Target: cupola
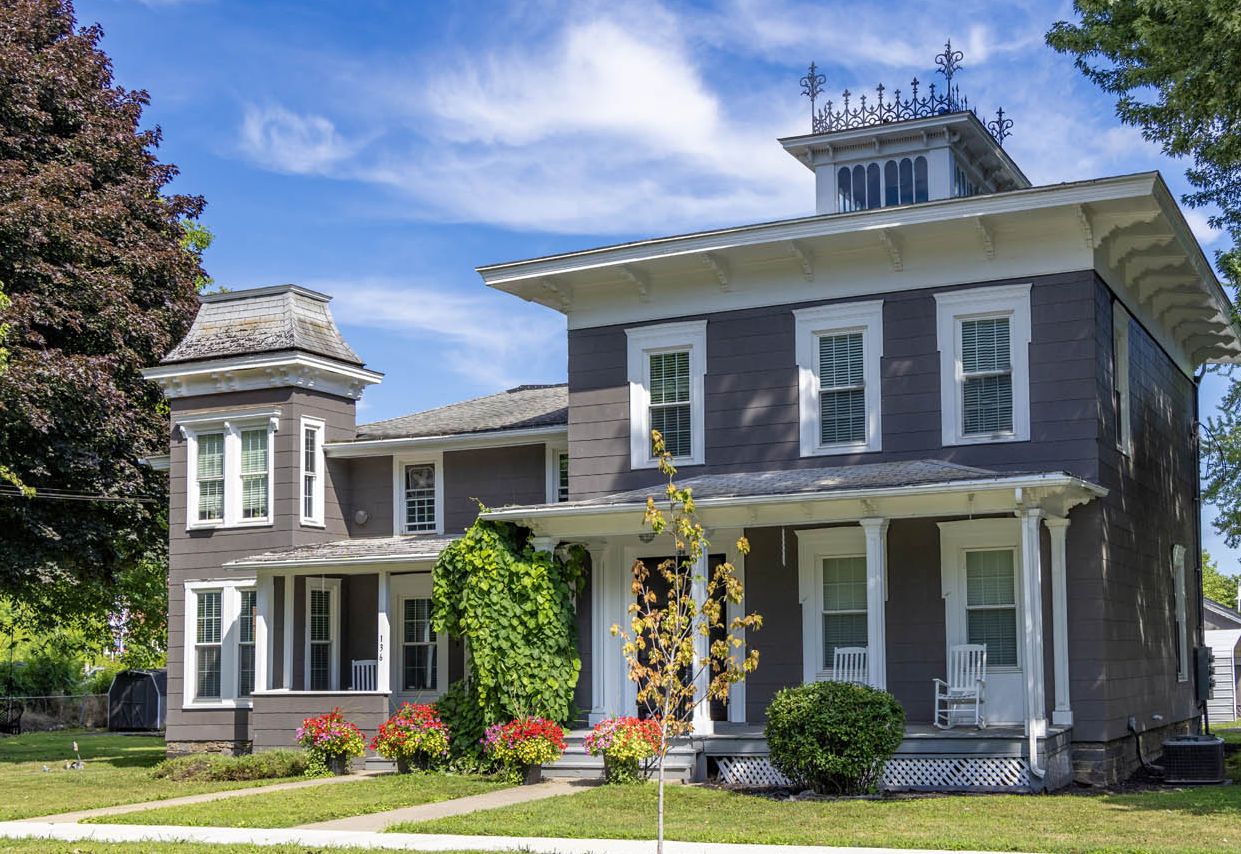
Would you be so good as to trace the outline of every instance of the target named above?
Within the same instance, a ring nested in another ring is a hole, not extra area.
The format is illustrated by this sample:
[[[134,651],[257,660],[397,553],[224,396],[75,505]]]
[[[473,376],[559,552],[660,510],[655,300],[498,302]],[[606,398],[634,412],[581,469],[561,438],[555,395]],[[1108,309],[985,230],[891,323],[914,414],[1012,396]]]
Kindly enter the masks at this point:
[[[822,108],[817,104],[827,80],[813,62],[800,82],[803,95],[810,100],[811,133],[779,140],[786,150],[816,174],[816,211],[821,214],[852,212],[1025,188],[1031,184],[1002,147],[1014,124],[999,107],[993,119],[984,122],[953,80],[965,56],[948,42],[934,60],[944,83],[924,87],[915,77],[905,93],[878,85],[873,99],[843,91],[840,105],[829,99]]]

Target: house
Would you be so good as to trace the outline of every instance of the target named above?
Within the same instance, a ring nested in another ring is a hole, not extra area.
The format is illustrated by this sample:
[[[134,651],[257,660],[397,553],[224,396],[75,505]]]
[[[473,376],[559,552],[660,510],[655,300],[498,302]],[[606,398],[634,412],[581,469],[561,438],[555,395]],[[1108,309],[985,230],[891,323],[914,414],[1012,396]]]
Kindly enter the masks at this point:
[[[1211,674],[1213,683],[1207,703],[1208,718],[1213,723],[1225,723],[1241,719],[1241,611],[1204,597],[1204,643],[1212,651],[1212,669]]]
[[[981,121],[951,81],[944,88],[818,107],[823,81],[813,67],[802,85],[811,99],[812,132],[779,141],[815,177],[816,215],[648,240],[478,268],[486,285],[565,314],[568,327],[568,386],[527,387],[375,424],[355,425],[356,399],[379,379],[339,335],[323,295],[290,286],[208,296],[188,337],[146,376],[162,385],[171,403],[170,749],[260,749],[289,744],[300,718],[336,705],[372,731],[399,699],[434,696],[467,667],[460,645],[429,630],[430,571],[441,548],[474,518],[479,498],[488,517],[529,526],[542,549],[573,541],[589,549],[592,575],[578,608],[583,724],[637,709],[611,626],[625,618],[632,561],[661,558],[642,527],[642,505],[659,482],[648,431],[661,430],[715,548],[735,563],[765,628],[745,640],[761,652],[760,668],[723,702],[694,709],[696,765],[731,781],[773,780],[761,733],[765,707],[779,687],[831,677],[836,647],[865,647],[867,682],[891,692],[907,710],[907,737],[885,773],[885,787],[1024,791],[1122,779],[1137,766],[1131,720],[1151,757],[1165,736],[1197,727],[1203,696],[1190,667],[1203,638],[1199,565],[1197,468],[1198,368],[1241,356],[1232,308],[1163,179],[1153,172],[1034,187],[1002,146],[1011,120]],[[986,727],[933,728],[933,678],[945,678],[950,650],[967,643],[986,645]],[[752,546],[744,561],[731,547],[743,533]]]

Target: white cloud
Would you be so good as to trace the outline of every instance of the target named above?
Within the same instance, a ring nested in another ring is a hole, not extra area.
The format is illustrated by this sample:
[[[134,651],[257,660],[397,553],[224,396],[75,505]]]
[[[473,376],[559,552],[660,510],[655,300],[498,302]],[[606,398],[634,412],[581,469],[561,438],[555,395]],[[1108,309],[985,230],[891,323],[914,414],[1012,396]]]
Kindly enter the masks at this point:
[[[341,325],[399,332],[407,336],[411,352],[424,351],[429,364],[444,367],[487,392],[546,377],[563,377],[565,359],[565,319],[539,306],[518,304],[512,296],[485,291],[467,296],[424,284],[379,278],[356,280],[310,280],[306,285],[335,295],[332,305],[333,316]]]
[[[1208,223],[1209,214],[1199,209],[1191,209],[1183,209],[1184,215],[1194,235],[1203,246],[1210,246],[1224,236],[1225,231],[1213,227]]]
[[[314,115],[299,115],[279,106],[260,107],[251,104],[246,107],[240,131],[240,146],[248,157],[269,169],[295,174],[319,174],[327,172],[353,155],[360,146],[345,141],[337,131],[332,121],[322,116]]]

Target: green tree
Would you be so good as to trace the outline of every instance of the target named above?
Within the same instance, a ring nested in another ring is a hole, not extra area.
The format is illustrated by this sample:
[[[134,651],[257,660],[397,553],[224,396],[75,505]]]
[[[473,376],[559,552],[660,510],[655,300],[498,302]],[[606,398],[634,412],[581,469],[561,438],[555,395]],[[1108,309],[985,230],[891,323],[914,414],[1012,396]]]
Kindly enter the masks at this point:
[[[1206,598],[1234,609],[1237,605],[1238,586],[1241,581],[1241,575],[1227,576],[1220,571],[1217,563],[1205,549],[1202,554],[1203,594]]]
[[[1080,22],[1057,22],[1047,34],[1047,43],[1057,51],[1074,56],[1077,68],[1104,91],[1116,96],[1116,115],[1126,124],[1140,129],[1145,139],[1158,143],[1165,154],[1190,160],[1186,174],[1193,189],[1183,200],[1192,207],[1214,207],[1209,223],[1228,232],[1233,246],[1217,253],[1216,266],[1235,292],[1241,280],[1241,133],[1241,6],[1234,0],[1074,0]],[[1241,381],[1234,377],[1215,417],[1208,420],[1204,443],[1205,485],[1203,497],[1220,509],[1213,524],[1233,548],[1241,543]]]
[[[109,59],[99,48],[101,29],[77,26],[71,5],[63,0],[0,0],[0,279],[10,302],[0,310],[0,325],[7,326],[7,369],[0,376],[0,463],[35,493],[24,497],[11,487],[0,491],[0,594],[11,597],[35,623],[58,624],[77,618],[95,624],[118,604],[118,583],[144,566],[162,566],[166,544],[167,479],[139,462],[143,457],[164,452],[167,442],[166,410],[159,391],[141,379],[140,368],[155,363],[183,335],[195,312],[204,243],[192,233],[203,199],[165,191],[177,170],[156,158],[161,131],[140,125],[148,94],[115,85]]]
[[[762,628],[762,617],[755,613],[727,618],[727,606],[742,604],[745,592],[732,564],[726,561],[707,573],[701,570],[701,559],[709,554],[710,545],[702,524],[698,521],[691,489],[678,487],[674,481],[676,470],[659,431],[652,431],[653,450],[667,482],[663,495],[668,509],[662,509],[653,497],[648,497],[644,522],[654,535],[667,538],[673,555],[651,570],[640,559],[634,563],[629,627],[611,626],[611,634],[621,637],[629,678],[638,685],[637,700],[659,721],[660,734],[656,757],[658,781],[656,854],[663,853],[666,756],[673,740],[691,732],[693,707],[699,702],[727,699],[730,687],[758,668],[759,652],[755,649],[745,650],[741,632]],[[740,554],[748,554],[749,544],[743,536],[736,545]]]

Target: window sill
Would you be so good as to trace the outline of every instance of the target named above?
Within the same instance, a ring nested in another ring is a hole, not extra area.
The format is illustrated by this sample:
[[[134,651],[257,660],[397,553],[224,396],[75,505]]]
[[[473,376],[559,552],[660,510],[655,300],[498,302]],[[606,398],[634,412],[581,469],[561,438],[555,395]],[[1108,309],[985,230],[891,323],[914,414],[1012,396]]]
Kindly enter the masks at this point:
[[[427,530],[401,530],[400,536],[443,536],[445,532],[441,529]]]
[[[185,711],[232,709],[243,708],[247,709],[252,708],[252,699],[240,699],[204,700],[197,700],[183,703],[181,707]]]
[[[1030,441],[1028,436],[1019,436],[1015,434],[996,434],[994,435],[960,436],[945,444],[952,446],[1025,442]]]
[[[672,465],[679,469],[681,468],[706,465],[702,458],[691,457],[689,458],[674,458],[670,461]],[[639,463],[631,461],[631,470],[637,470],[658,469],[660,460],[655,459],[652,459]]]
[[[322,529],[326,528],[325,522],[321,521],[302,519],[300,522],[300,526],[310,528]]]
[[[828,456],[836,456],[878,452],[882,450],[878,444],[872,445],[868,443],[862,444],[820,446],[812,448],[802,448],[801,457]]]

